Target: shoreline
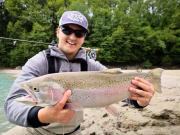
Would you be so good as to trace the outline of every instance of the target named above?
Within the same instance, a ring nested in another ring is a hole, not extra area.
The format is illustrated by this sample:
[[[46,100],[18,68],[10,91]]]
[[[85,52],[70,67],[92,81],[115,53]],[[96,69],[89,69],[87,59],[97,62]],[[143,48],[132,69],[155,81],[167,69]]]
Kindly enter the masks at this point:
[[[21,70],[19,69],[0,69],[0,73],[4,73],[11,74],[16,77],[21,73]]]
[[[22,70],[20,69],[16,69],[4,68],[0,68],[0,73],[6,73],[17,74],[21,73]],[[140,71],[147,72],[151,70],[152,69],[122,69],[123,72],[137,72],[135,71],[140,72],[138,71],[142,72]],[[179,74],[180,69],[164,69],[165,72],[177,71]]]
[[[22,71],[19,69],[0,69],[0,72],[11,73],[18,73]]]

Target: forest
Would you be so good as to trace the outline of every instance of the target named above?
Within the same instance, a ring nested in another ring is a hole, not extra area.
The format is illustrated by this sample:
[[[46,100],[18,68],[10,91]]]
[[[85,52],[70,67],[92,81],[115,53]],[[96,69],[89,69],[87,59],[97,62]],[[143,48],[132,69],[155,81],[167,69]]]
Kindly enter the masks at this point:
[[[5,0],[0,3],[0,67],[12,67],[23,66],[28,59],[40,51],[47,48],[49,43],[57,42],[56,35],[56,29],[58,26],[59,20],[63,12],[67,10],[77,10],[86,15],[89,23],[89,32],[86,37],[84,47],[99,48],[100,50],[97,55],[97,60],[106,65],[119,66],[130,66],[137,65],[143,68],[161,67],[174,68],[180,67],[180,0]],[[16,40],[21,39],[25,41]]]

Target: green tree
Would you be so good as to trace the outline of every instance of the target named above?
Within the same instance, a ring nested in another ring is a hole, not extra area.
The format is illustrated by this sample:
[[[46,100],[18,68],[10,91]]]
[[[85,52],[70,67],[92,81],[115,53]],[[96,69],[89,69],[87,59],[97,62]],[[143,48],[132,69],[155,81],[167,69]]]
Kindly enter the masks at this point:
[[[86,37],[85,46],[95,48],[100,48],[100,52],[98,54],[98,60],[106,64],[121,65],[141,65],[144,67],[148,68],[152,66],[179,66],[180,62],[179,58],[180,52],[180,5],[179,0],[134,0],[130,0],[126,1],[122,0],[60,0],[39,0],[35,1],[31,0],[8,0],[0,9],[2,11],[0,15],[0,32],[1,36],[46,42],[51,42],[52,40],[56,40],[56,29],[60,17],[65,10],[78,10],[85,14],[89,22],[89,32]],[[28,58],[48,46],[36,46],[36,44],[31,44],[24,42],[18,43],[17,41],[16,46],[13,46],[13,41],[7,41],[0,38],[0,54],[2,59],[0,61],[1,66],[12,66],[23,65]]]

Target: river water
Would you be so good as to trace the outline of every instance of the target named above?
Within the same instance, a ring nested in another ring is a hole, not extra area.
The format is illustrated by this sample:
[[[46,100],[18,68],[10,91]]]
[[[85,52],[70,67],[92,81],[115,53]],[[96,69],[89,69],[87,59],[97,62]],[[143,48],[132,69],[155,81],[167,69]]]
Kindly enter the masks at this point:
[[[14,77],[10,74],[4,73],[0,73],[0,93],[1,91],[0,98],[0,134],[8,130],[13,127],[13,125],[9,123],[5,116],[4,110],[4,106],[5,98],[6,98],[10,88],[15,78],[16,77]]]

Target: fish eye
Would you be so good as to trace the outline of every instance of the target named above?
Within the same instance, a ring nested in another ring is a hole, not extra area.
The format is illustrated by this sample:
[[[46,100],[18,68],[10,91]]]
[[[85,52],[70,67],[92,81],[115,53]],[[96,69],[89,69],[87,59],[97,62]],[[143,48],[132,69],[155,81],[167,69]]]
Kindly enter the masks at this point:
[[[35,87],[32,89],[36,92],[39,92],[39,90]]]

